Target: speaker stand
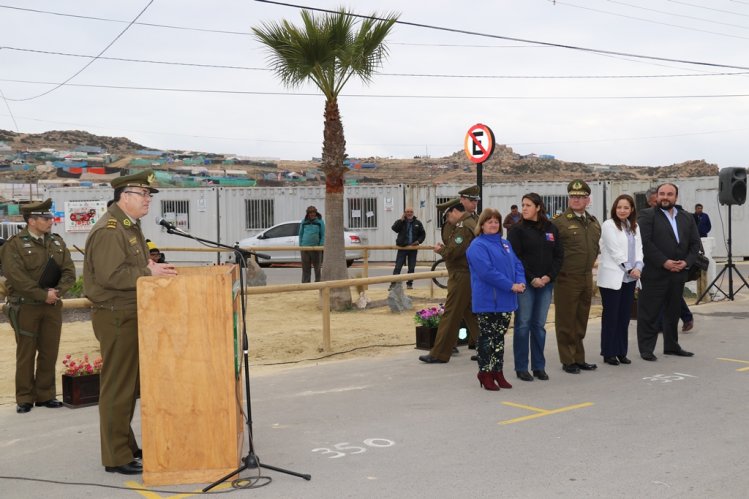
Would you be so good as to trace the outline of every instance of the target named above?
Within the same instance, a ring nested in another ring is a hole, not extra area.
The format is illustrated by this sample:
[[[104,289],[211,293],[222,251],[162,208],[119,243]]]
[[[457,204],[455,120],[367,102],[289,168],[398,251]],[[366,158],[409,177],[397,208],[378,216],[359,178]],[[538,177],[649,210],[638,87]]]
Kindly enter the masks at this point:
[[[728,232],[727,245],[728,251],[726,263],[714,279],[697,300],[694,304],[699,304],[701,300],[705,297],[711,288],[714,287],[727,298],[733,302],[735,294],[745,287],[749,288],[749,284],[736,268],[732,259],[732,222],[731,213],[732,205],[728,204]],[[726,271],[728,274],[728,293],[725,293],[716,283]],[[733,287],[733,275],[734,271],[743,283],[734,293]]]

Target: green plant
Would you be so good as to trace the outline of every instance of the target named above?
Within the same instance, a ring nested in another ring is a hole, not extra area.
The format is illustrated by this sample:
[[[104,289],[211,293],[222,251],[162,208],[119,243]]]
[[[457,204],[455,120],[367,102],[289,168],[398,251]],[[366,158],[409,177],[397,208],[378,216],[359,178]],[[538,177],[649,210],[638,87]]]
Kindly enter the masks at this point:
[[[83,277],[79,276],[73,285],[68,291],[65,296],[67,298],[79,298],[83,296]]]

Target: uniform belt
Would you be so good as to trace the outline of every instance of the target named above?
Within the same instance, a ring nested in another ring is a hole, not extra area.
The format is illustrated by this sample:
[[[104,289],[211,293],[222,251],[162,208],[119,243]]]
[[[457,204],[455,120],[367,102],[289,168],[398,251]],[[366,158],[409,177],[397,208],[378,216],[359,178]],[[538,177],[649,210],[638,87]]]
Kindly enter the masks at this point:
[[[137,305],[133,304],[134,305],[124,305],[120,303],[106,302],[101,302],[99,303],[94,303],[92,308],[97,309],[113,311],[132,310],[137,310]]]
[[[43,301],[34,300],[23,298],[24,297],[10,296],[12,297],[8,297],[8,302],[12,304],[24,304],[33,305],[44,304],[47,302]]]

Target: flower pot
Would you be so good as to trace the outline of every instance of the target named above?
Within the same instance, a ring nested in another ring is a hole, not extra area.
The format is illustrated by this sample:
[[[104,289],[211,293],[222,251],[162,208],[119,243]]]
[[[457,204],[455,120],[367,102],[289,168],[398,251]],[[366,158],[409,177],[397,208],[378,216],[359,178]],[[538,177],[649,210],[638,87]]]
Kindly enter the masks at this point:
[[[63,399],[63,405],[69,408],[77,408],[90,406],[98,404],[99,398],[100,378],[100,374],[96,374],[80,376],[71,376],[63,374],[62,377]]]
[[[429,350],[433,347],[435,340],[438,328],[436,327],[416,326],[416,349]]]

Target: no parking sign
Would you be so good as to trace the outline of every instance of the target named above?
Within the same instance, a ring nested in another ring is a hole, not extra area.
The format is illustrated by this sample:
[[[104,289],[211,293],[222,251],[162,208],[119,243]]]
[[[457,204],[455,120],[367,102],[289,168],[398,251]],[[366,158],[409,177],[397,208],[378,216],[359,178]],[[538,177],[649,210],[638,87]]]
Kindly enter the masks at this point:
[[[488,126],[481,124],[476,124],[469,129],[465,137],[464,146],[465,153],[470,161],[474,163],[482,163],[488,159],[493,152],[495,144],[494,134]]]

